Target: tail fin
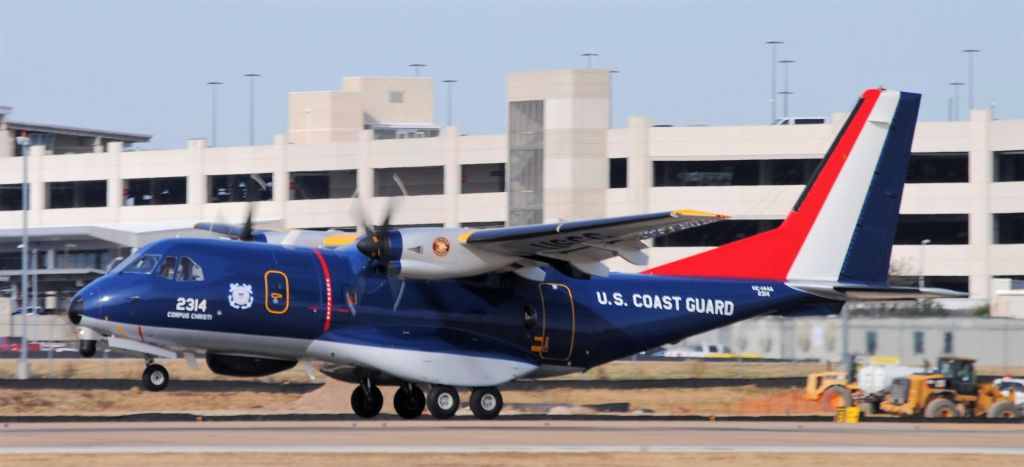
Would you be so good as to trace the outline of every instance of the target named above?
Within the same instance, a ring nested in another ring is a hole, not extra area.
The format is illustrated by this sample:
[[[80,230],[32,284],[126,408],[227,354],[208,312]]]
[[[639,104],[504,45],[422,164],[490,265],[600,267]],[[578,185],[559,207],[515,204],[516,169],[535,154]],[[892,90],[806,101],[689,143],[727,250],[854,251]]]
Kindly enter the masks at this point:
[[[790,214],[779,227],[711,250],[645,271],[649,274],[679,276],[783,280],[809,282],[836,282],[885,285],[920,100],[920,94],[872,89],[865,91]]]

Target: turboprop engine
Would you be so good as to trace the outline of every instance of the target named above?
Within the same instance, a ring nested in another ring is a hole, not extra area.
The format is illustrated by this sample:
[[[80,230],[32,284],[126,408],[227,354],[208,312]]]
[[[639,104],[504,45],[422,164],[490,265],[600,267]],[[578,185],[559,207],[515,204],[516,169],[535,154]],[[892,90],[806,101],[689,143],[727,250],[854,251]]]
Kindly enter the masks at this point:
[[[400,231],[378,231],[361,239],[357,244],[358,250],[368,257],[379,261],[386,266],[388,274],[395,277],[428,280],[434,280],[469,277],[497,270],[513,264],[521,258],[468,247],[460,242],[460,237],[469,233],[469,229],[445,228],[407,228]]]

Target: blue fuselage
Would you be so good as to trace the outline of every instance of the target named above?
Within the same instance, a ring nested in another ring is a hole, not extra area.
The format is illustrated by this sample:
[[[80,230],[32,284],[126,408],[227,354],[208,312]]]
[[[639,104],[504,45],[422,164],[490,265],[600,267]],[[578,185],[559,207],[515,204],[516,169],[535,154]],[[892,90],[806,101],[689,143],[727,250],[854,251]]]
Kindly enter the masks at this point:
[[[578,279],[548,268],[545,282],[537,283],[507,272],[458,280],[425,281],[388,277],[353,248],[320,249],[208,239],[173,239],[156,242],[141,249],[136,255],[151,255],[158,264],[168,257],[191,259],[202,271],[201,280],[182,281],[159,274],[159,270],[128,272],[116,269],[80,291],[86,317],[117,324],[116,332],[131,338],[173,347],[298,359],[303,355],[287,355],[318,339],[344,339],[372,346],[520,359],[536,364],[587,368],[758,315],[822,303],[820,299],[773,281],[696,279],[627,274]]]

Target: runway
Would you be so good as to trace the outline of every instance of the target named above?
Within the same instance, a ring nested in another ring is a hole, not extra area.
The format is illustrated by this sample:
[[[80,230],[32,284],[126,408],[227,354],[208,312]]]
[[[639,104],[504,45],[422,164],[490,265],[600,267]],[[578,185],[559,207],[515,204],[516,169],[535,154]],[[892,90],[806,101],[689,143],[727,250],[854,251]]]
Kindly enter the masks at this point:
[[[533,453],[675,452],[854,453],[923,453],[1024,455],[1024,426],[1017,424],[954,424],[866,423],[847,425],[817,422],[580,421],[554,420],[548,421],[392,420],[386,421],[330,422],[115,422],[91,423],[9,423],[0,428],[0,453],[15,454],[191,453],[482,453],[510,452]]]

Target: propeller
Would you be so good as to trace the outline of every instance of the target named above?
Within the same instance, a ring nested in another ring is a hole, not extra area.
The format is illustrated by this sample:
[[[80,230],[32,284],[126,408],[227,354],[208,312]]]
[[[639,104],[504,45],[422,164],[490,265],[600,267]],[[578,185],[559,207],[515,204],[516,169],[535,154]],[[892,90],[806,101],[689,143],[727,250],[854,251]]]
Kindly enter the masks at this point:
[[[362,297],[367,283],[365,275],[368,269],[372,266],[379,267],[388,277],[394,274],[389,266],[394,258],[390,250],[391,244],[390,240],[391,222],[392,216],[396,211],[402,197],[408,196],[407,189],[398,175],[394,173],[393,178],[401,193],[401,197],[390,197],[386,205],[383,223],[378,226],[374,226],[372,221],[366,214],[358,197],[358,189],[353,195],[353,216],[357,221],[362,229],[363,235],[356,243],[357,250],[369,259],[359,276],[356,286],[357,297]],[[395,300],[392,309],[396,311],[400,304],[405,288],[405,280],[401,279],[396,291],[395,281],[389,277],[388,282]],[[354,304],[346,297],[348,306],[354,315],[356,311]]]
[[[391,228],[391,217],[397,209],[401,197],[390,197],[388,200],[382,225],[375,227],[371,221],[362,209],[361,203],[357,198],[353,205],[354,213],[363,228],[364,236],[357,241],[356,246],[358,250],[372,261],[377,261],[385,270],[392,259],[390,249],[389,232]],[[393,178],[403,197],[408,196],[406,188],[398,175],[394,173]],[[354,197],[358,198],[357,192]]]

